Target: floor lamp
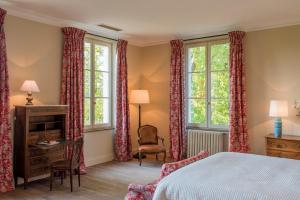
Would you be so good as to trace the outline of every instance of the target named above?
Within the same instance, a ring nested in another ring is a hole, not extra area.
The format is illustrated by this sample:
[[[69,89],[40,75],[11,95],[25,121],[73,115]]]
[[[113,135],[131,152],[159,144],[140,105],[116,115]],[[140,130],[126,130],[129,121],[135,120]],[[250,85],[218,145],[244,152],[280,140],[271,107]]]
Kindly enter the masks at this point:
[[[138,104],[139,111],[138,114],[138,128],[142,127],[141,126],[141,104],[146,104],[150,103],[149,93],[148,90],[132,90],[131,92],[130,99],[130,103],[133,104]],[[138,154],[134,155],[135,159],[137,157],[138,159]],[[143,154],[143,158],[145,157]]]

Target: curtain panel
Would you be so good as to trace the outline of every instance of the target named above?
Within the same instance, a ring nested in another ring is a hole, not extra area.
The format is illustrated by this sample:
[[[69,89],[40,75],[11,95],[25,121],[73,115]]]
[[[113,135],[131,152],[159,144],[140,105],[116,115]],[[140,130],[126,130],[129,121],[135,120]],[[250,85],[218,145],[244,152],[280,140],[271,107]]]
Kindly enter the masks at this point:
[[[127,49],[127,41],[123,40],[119,40],[117,44],[117,71],[116,96],[117,100],[116,121],[115,143],[115,152],[117,160],[122,161],[127,161],[132,158],[132,150],[131,139],[129,131],[130,127],[129,105],[128,98],[128,79],[127,59],[126,55]]]
[[[12,157],[13,155],[12,142],[10,137],[10,133],[9,110],[9,93],[8,74],[7,63],[6,44],[4,28],[4,20],[6,15],[6,11],[0,8],[0,192],[6,192],[14,190],[13,171]]]
[[[83,70],[84,60],[83,62],[84,54],[84,41],[85,31],[75,28],[71,27],[62,28],[64,38],[63,49],[62,75],[61,86],[61,104],[69,105],[66,128],[67,129],[66,136],[66,140],[72,140],[76,141],[78,138],[83,137],[83,102],[84,98],[83,93]],[[85,171],[84,159],[82,154],[80,170]]]
[[[229,151],[234,152],[248,152],[249,150],[248,140],[247,123],[247,117],[246,115],[247,111],[246,96],[245,73],[245,69],[243,57],[244,56],[243,45],[243,39],[245,36],[245,32],[238,31],[234,31],[229,33],[230,45],[230,109],[229,132]]]
[[[170,110],[169,116],[170,148],[170,155],[172,159],[176,161],[181,160],[186,157],[187,137],[185,127],[184,104],[184,79],[185,75],[184,64],[184,48],[182,40],[173,40],[170,42],[171,46],[171,52],[170,75]]]

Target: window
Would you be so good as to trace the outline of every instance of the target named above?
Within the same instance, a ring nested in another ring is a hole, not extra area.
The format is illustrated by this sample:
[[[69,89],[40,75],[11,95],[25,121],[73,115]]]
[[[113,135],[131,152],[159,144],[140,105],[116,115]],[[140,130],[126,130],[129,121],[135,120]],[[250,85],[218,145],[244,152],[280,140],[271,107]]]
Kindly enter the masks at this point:
[[[89,129],[110,128],[112,127],[112,66],[113,62],[112,55],[112,44],[98,40],[92,39],[85,39],[84,46],[84,123],[85,129]]]
[[[187,61],[187,80],[188,78],[187,86],[187,104],[188,110],[187,115],[188,127],[214,128],[227,129],[229,122],[229,43],[225,41],[209,42],[188,45],[186,49]]]

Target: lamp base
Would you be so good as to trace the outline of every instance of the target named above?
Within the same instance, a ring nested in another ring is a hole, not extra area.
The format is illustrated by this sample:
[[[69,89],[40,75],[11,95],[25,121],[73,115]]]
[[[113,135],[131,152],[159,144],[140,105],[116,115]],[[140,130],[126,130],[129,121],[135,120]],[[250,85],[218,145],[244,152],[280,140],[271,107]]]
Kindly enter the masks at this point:
[[[27,101],[25,105],[33,105],[32,101],[33,101],[32,93],[27,92],[29,93],[26,94],[28,95],[26,99]]]
[[[280,117],[278,117],[274,119],[274,137],[276,138],[280,138],[282,135],[282,121]]]

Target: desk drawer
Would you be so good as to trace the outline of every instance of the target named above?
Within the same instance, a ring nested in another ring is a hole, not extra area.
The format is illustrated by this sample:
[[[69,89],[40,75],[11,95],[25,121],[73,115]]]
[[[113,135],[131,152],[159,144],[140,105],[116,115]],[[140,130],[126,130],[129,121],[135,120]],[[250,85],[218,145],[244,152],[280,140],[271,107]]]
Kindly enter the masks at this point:
[[[298,141],[292,141],[286,140],[274,139],[268,138],[267,141],[267,147],[271,149],[276,149],[280,150],[282,149],[287,150],[296,151],[300,152],[300,142]]]
[[[31,168],[30,171],[30,175],[28,176],[33,177],[47,174],[50,172],[50,167],[48,166],[42,166],[38,168]]]
[[[296,152],[281,151],[277,150],[273,150],[267,149],[267,155],[270,156],[284,158],[295,159],[300,160],[300,153]]]

